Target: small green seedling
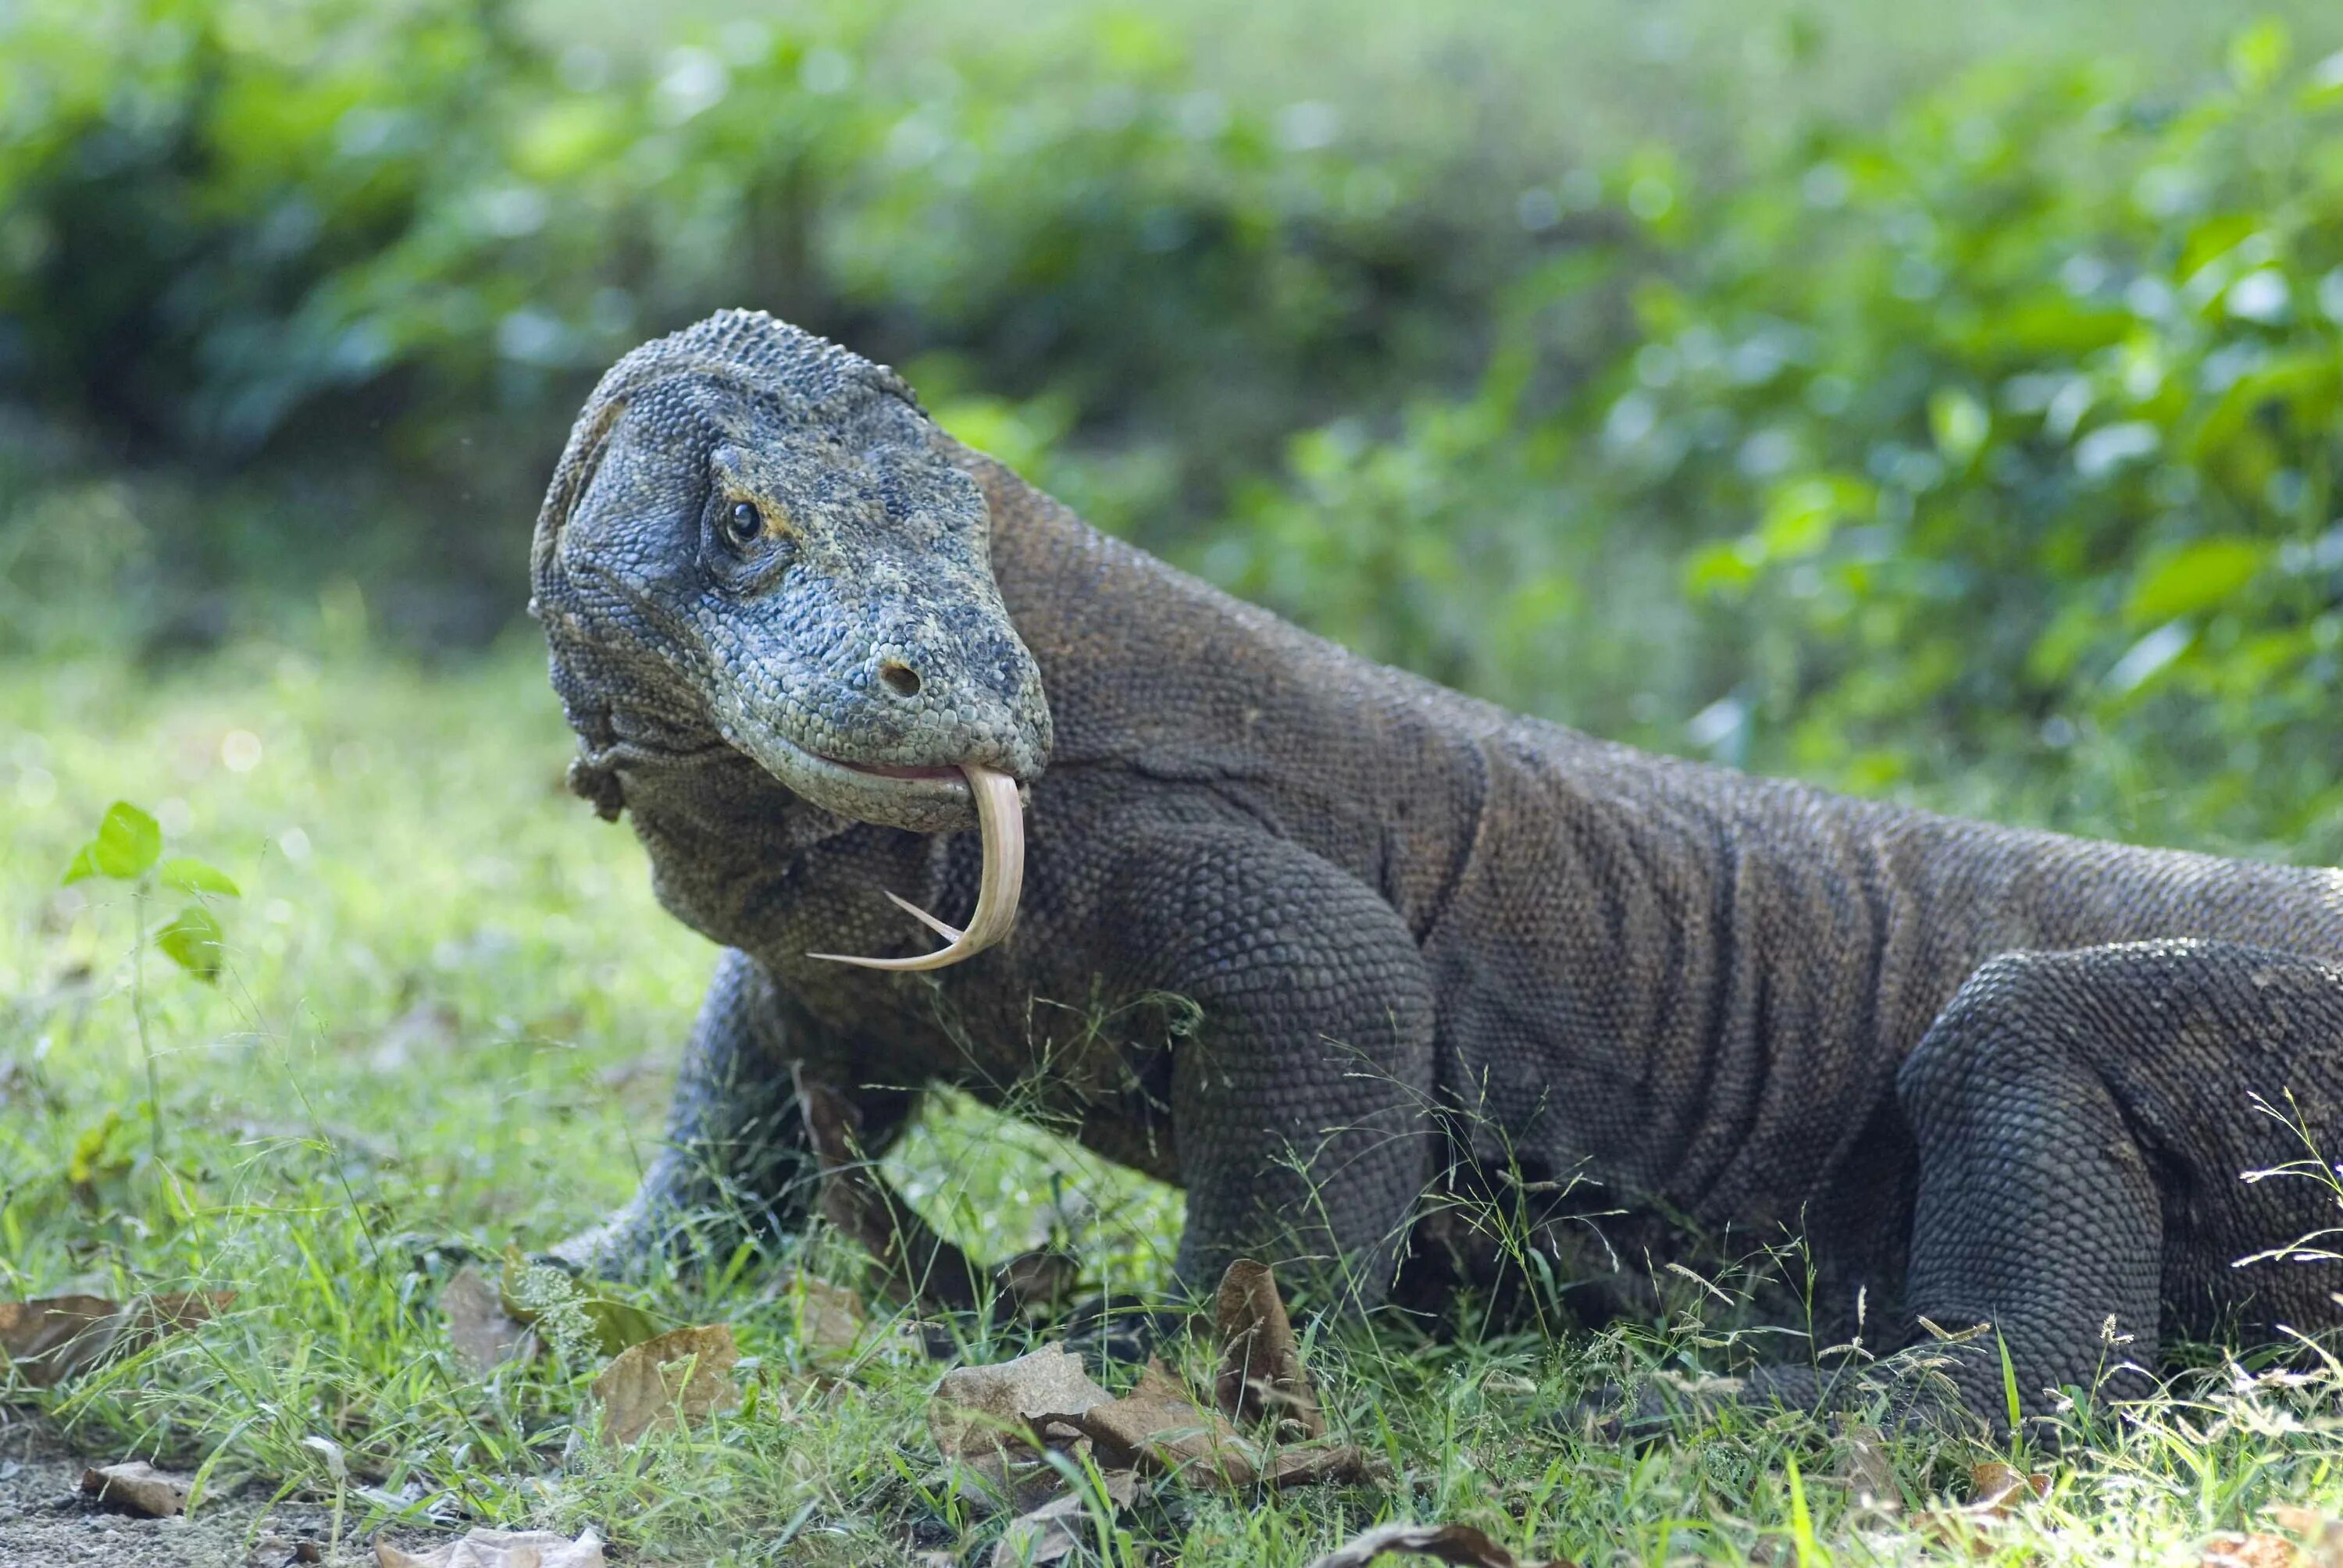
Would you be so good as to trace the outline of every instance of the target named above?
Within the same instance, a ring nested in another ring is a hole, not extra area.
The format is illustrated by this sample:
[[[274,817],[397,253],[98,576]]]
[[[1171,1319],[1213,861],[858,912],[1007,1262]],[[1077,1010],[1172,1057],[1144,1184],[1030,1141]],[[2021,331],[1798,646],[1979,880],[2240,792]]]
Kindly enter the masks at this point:
[[[154,945],[190,974],[208,983],[216,983],[224,966],[225,932],[206,899],[240,897],[239,888],[226,874],[202,860],[183,857],[162,859],[163,837],[155,817],[127,801],[116,801],[108,809],[94,837],[75,853],[61,880],[65,885],[97,876],[130,884],[143,904],[158,887],[188,896],[189,900],[173,918],[151,932]]]
[[[132,959],[132,1009],[147,1080],[151,1150],[156,1168],[162,1168],[164,1149],[163,1115],[156,1056],[149,1035],[144,981],[144,951],[149,940],[187,973],[208,984],[216,984],[225,965],[225,932],[207,900],[241,897],[236,884],[222,871],[201,860],[181,857],[164,860],[162,830],[153,815],[125,800],[110,805],[94,837],[76,850],[61,880],[67,885],[96,876],[127,884],[132,891],[138,938]],[[171,919],[148,932],[146,908],[159,888],[183,895],[188,900]]]

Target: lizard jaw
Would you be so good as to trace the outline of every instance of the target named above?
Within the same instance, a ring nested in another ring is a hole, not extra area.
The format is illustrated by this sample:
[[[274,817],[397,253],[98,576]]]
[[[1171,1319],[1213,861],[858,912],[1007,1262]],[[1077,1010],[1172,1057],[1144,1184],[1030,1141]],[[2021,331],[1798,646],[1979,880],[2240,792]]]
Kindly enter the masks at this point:
[[[982,840],[982,867],[976,906],[966,929],[955,928],[890,890],[887,895],[892,902],[944,938],[948,945],[930,953],[910,958],[883,959],[830,953],[809,953],[809,957],[878,970],[901,971],[937,970],[956,964],[1004,939],[1013,925],[1021,890],[1024,838],[1021,799],[1014,778],[971,762],[961,766],[967,792],[973,799]],[[921,769],[911,775],[924,779],[937,770]]]
[[[964,829],[972,814],[982,841],[982,868],[976,907],[966,929],[952,926],[890,892],[887,897],[946,940],[945,948],[906,960],[812,952],[811,957],[886,970],[926,970],[954,965],[1004,939],[1013,925],[1021,891],[1024,833],[1019,781],[1011,774],[971,760],[951,767],[852,763],[826,758],[762,727],[754,735],[758,747],[727,737],[782,784],[815,805],[851,819],[926,832]]]

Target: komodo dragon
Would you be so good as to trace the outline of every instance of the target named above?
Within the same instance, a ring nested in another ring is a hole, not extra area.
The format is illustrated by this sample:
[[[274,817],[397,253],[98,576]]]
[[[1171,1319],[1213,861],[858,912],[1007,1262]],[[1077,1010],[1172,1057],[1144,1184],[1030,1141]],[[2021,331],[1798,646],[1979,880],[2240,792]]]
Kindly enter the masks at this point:
[[[621,1268],[729,1191],[784,1227],[803,1216],[809,1141],[792,1076],[843,1091],[873,1151],[902,1127],[924,1085],[946,1084],[1057,1121],[1091,1150],[1185,1190],[1177,1280],[1206,1288],[1234,1255],[1339,1261],[1350,1306],[1373,1307],[1411,1267],[1411,1225],[1447,1172],[1503,1167],[1531,1191],[1574,1176],[1710,1232],[1803,1231],[1835,1306],[1866,1297],[1873,1331],[1990,1323],[1997,1332],[1941,1346],[1961,1401],[1988,1417],[2004,1409],[2002,1350],[2028,1412],[2175,1336],[2333,1325],[2338,1271],[2326,1262],[2236,1261],[2295,1242],[2338,1218],[2322,1179],[2238,1179],[2306,1158],[2301,1136],[2263,1105],[2330,1132],[2343,1074],[2343,874],[2109,844],[1932,815],[1630,749],[1509,713],[1355,657],[1113,540],[937,427],[894,373],[765,315],[728,311],[630,352],[600,382],[574,428],[536,525],[531,575],[555,686],[581,742],[570,781],[608,819],[630,812],[666,909],[726,949],[682,1066],[665,1147],[630,1205],[568,1255]],[[976,914],[941,951],[882,891]],[[1812,1404],[1817,1373],[1785,1366],[1752,1387]],[[814,955],[890,955],[906,975]]]

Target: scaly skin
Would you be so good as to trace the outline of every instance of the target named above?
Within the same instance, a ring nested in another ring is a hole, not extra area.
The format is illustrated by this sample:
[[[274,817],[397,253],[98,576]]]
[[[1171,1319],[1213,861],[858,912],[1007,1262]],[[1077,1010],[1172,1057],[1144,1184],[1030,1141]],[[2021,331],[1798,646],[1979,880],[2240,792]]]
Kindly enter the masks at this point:
[[[667,909],[729,951],[686,1060],[664,1157],[627,1211],[575,1246],[582,1261],[622,1267],[730,1187],[734,1206],[786,1228],[806,1209],[792,1070],[853,1094],[875,1149],[934,1083],[1048,1117],[1099,1152],[1185,1189],[1178,1277],[1200,1292],[1242,1252],[1320,1270],[1356,1306],[1438,1292],[1448,1250],[1409,1243],[1426,1197],[1503,1168],[1530,1185],[1589,1176],[1616,1202],[1704,1233],[1804,1234],[1821,1264],[1821,1309],[1845,1313],[1865,1292],[1872,1343],[1988,1321],[2006,1342],[2028,1411],[2125,1357],[2152,1365],[2159,1335],[2336,1322],[2331,1264],[2229,1264],[2327,1224],[2333,1197],[2310,1180],[2237,1181],[2302,1154],[2294,1134],[2251,1102],[2292,1092],[2314,1131],[2331,1133],[2343,1069],[2343,876],[1958,821],[1637,752],[1493,708],[1355,658],[1115,542],[932,425],[893,376],[770,318],[728,312],[622,360],[582,414],[539,520],[533,570],[557,686],[582,743],[572,782],[608,816],[630,815]],[[931,977],[860,972],[806,954],[924,952],[934,941],[881,898],[890,889],[949,918],[974,902],[979,849],[956,779],[887,779],[808,755],[935,770],[974,760],[1031,785],[1024,905],[1008,942]],[[1990,1415],[2003,1402],[1991,1336],[1946,1352],[1963,1402]],[[729,546],[720,523],[746,498],[788,536],[788,558]],[[1817,1380],[1794,1367],[1759,1383],[1811,1401]]]

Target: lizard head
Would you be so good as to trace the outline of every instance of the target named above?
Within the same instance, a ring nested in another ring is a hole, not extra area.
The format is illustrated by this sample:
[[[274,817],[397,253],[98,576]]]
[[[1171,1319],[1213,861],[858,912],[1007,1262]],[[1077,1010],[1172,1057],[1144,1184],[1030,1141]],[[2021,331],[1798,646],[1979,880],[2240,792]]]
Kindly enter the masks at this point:
[[[546,627],[558,687],[589,762],[598,751],[672,757],[724,748],[746,756],[805,801],[855,820],[931,832],[975,823],[970,767],[1029,782],[1047,762],[1051,723],[1036,664],[1014,628],[990,569],[987,500],[905,384],[890,371],[761,313],[727,311],[630,352],[604,377],[578,420],[540,513],[532,552],[533,608]]]

